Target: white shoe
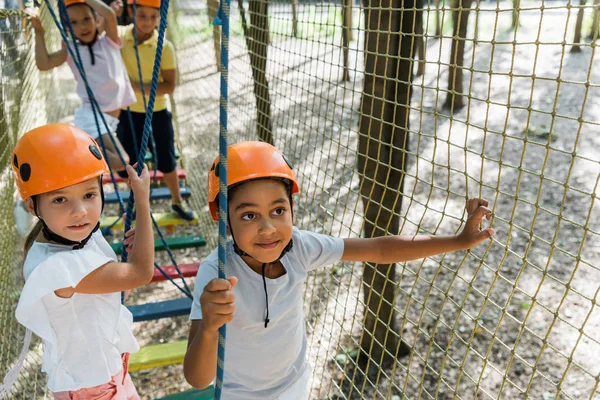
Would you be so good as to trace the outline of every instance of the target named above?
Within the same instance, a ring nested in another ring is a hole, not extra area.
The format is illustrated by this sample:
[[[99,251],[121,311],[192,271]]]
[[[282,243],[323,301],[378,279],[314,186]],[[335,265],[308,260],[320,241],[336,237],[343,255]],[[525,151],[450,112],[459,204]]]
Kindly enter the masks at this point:
[[[29,234],[34,225],[34,218],[26,209],[24,201],[20,200],[16,200],[14,207],[14,215],[16,224],[16,228],[19,235],[24,238]]]

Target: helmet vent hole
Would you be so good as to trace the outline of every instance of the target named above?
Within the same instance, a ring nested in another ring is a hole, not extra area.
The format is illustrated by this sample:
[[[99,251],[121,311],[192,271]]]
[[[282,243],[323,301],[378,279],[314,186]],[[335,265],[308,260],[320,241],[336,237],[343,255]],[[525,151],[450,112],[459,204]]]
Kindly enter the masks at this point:
[[[30,179],[31,175],[31,168],[29,164],[27,163],[25,163],[20,166],[19,170],[22,181],[26,182]]]
[[[92,145],[89,146],[90,153],[91,152],[98,160],[102,160],[102,156],[99,150],[96,146],[92,144]]]
[[[293,170],[293,166],[292,164],[287,157],[283,154],[282,155],[282,156],[284,160],[289,167],[289,168]]]
[[[19,168],[18,161],[16,154],[14,154],[13,157],[13,165],[16,167],[14,168]]]

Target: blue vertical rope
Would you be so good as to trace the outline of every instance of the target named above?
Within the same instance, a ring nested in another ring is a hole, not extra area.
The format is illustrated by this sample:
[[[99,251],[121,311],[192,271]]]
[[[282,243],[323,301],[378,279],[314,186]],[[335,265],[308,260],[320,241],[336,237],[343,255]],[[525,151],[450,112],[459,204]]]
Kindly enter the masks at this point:
[[[220,81],[220,130],[219,141],[220,155],[218,169],[220,182],[219,203],[219,214],[218,277],[222,279],[226,279],[225,267],[226,263],[227,217],[228,208],[227,205],[227,191],[228,183],[227,179],[228,155],[227,148],[228,144],[227,135],[228,100],[228,66],[229,34],[230,0],[221,0],[217,16],[214,23],[221,25],[221,61],[220,70],[221,74]],[[215,386],[215,400],[220,400],[222,392],[224,369],[226,330],[226,324],[219,328],[219,335],[216,379]]]
[[[134,39],[134,47],[137,64],[138,75],[141,88],[141,91],[144,108],[146,111],[147,107],[147,102],[145,92],[145,86],[144,84],[139,53],[139,43],[137,35],[136,25],[136,21],[137,1],[133,0],[132,9],[133,14],[132,17],[133,26],[132,31],[132,35]],[[154,176],[153,180],[156,181],[156,174],[157,162],[156,147],[153,135],[152,133],[149,138],[152,151],[154,168]],[[130,124],[135,146],[137,146],[137,141],[131,117],[131,112],[128,106],[127,111],[130,116]],[[137,149],[136,152],[137,155]]]
[[[148,145],[148,141],[151,129],[151,125],[158,82],[158,78],[160,70],[160,62],[162,55],[165,33],[167,25],[167,19],[169,4],[169,0],[161,0],[160,13],[161,18],[159,26],[159,33],[152,77],[144,127],[137,163],[137,174],[139,175],[143,169],[144,163],[145,150]],[[134,198],[133,191],[130,191],[130,195],[127,207],[126,219],[124,228],[126,233],[131,227]],[[122,261],[126,262],[128,258],[128,254],[125,247],[121,256]]]
[[[188,297],[192,299],[192,293],[175,259],[175,258],[154,218],[153,219],[153,224],[174,267],[185,288],[185,291],[155,263],[155,267],[172,283]],[[132,18],[133,25],[132,32],[132,36],[134,40],[134,47],[137,65],[138,78],[141,88],[141,92],[144,110],[148,111],[148,106],[145,91],[145,87],[141,67],[141,62],[139,52],[139,42],[137,34],[136,18],[137,0],[133,0],[132,9],[133,13]],[[153,162],[153,171],[151,180],[156,184],[157,174],[157,168],[158,164],[156,147],[152,129],[151,127],[149,138]],[[134,146],[134,154],[139,154],[136,129],[133,123],[132,115],[129,106],[127,109],[128,120]],[[152,186],[150,190],[150,196],[152,193]],[[143,149],[145,154],[145,149]]]

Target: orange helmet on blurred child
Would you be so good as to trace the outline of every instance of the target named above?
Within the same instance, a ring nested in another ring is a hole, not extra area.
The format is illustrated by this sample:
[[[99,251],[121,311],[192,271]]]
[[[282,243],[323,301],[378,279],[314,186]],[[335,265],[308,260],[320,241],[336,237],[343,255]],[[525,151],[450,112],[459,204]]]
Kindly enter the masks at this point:
[[[23,199],[77,184],[109,172],[108,167],[95,141],[86,133],[80,129],[68,124],[48,124],[34,129],[24,134],[18,141],[13,151],[12,166],[19,192]]]
[[[65,6],[68,7],[72,5],[79,4],[86,4],[84,0],[64,0],[65,2]]]
[[[161,4],[160,0],[136,0],[136,6],[143,6],[155,8],[159,9]],[[127,4],[132,7],[134,2],[133,0],[127,0]]]
[[[240,183],[251,180],[265,178],[273,178],[287,180],[291,183],[291,194],[299,193],[299,187],[290,163],[284,155],[273,146],[267,143],[255,141],[248,141],[235,144],[228,147],[228,188]],[[208,203],[211,216],[214,221],[218,221],[217,199],[219,192],[219,185],[218,168],[219,156],[214,161],[208,175]]]

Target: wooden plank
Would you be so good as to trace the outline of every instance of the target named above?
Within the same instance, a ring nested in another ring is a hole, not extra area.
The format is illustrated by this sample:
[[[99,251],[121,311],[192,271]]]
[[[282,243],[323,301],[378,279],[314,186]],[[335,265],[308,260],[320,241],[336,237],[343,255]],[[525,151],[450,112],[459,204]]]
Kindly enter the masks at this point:
[[[174,212],[170,212],[166,213],[153,213],[154,218],[159,227],[194,224],[198,223],[198,218],[197,213],[194,212],[194,219],[191,221],[187,221],[183,220]],[[112,230],[123,230],[124,223],[122,219],[115,223],[120,217],[114,216],[108,216],[100,219],[100,228],[105,228],[110,226]]]
[[[182,340],[180,341],[142,347],[137,353],[132,354],[129,363],[129,370],[130,372],[154,368],[168,365],[179,364],[183,362],[187,346],[187,340]]]
[[[193,236],[171,237],[165,238],[166,243],[169,248],[173,250],[178,249],[193,248],[202,247],[206,245],[205,239],[199,235]],[[111,247],[116,254],[122,254],[122,242],[109,242]],[[154,243],[154,247],[155,251],[164,251],[165,247],[163,242],[160,238],[156,238]]]
[[[186,315],[189,315],[191,308],[192,300],[186,297],[159,302],[128,306],[127,308],[130,310],[133,315],[133,321],[136,322],[162,319],[163,318],[168,318]]]
[[[195,277],[197,273],[200,263],[193,263],[189,264],[182,264],[178,265],[179,270],[184,278]],[[172,279],[180,279],[180,275],[172,264],[167,266],[161,267],[166,274]],[[167,280],[160,270],[155,267],[153,278],[151,282],[159,282]]]
[[[187,175],[185,170],[179,168],[175,171],[177,171],[177,175],[179,179],[186,179]],[[102,175],[102,184],[108,184],[113,183],[109,174]],[[120,177],[118,174],[114,174],[115,181],[118,183],[125,183],[128,179]],[[164,179],[164,175],[161,171],[156,171],[156,181],[160,182]],[[151,170],[150,173],[151,179],[154,180],[154,171]]]
[[[194,389],[179,393],[169,395],[165,397],[162,397],[156,400],[214,400],[214,386],[212,385],[207,388],[202,390]]]
[[[152,188],[150,196],[150,200],[171,199],[171,193],[168,187],[160,187],[156,188]],[[118,202],[118,198],[115,192],[110,192],[105,194],[105,203],[110,204]],[[189,187],[180,187],[180,192],[183,199],[187,198],[191,196],[191,191]],[[129,190],[119,192],[121,198],[127,205],[130,194]]]

